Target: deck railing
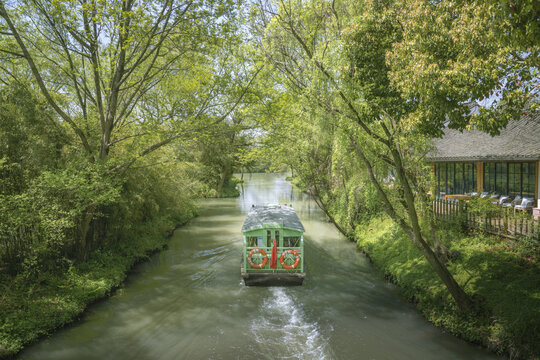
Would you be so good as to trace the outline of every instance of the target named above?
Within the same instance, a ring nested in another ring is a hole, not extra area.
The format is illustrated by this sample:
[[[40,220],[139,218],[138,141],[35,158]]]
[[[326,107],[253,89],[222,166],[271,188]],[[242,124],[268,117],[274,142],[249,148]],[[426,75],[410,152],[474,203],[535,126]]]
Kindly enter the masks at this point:
[[[245,252],[243,257],[244,265],[244,271],[249,272],[303,272],[304,262],[304,258],[303,249],[300,247],[277,247],[277,265],[275,269],[271,268],[270,266],[272,251],[272,247],[246,247]],[[255,249],[257,248],[263,250],[267,254],[268,260],[265,266],[260,269],[251,267],[247,260],[247,257],[251,250]],[[280,257],[283,252],[288,249],[295,250],[298,254],[300,261],[298,265],[295,269],[287,269],[283,268],[280,262]]]
[[[540,219],[535,219],[529,214],[523,211],[516,211],[512,208],[508,207],[498,207],[494,205],[492,210],[480,215],[470,210],[468,203],[464,201],[458,201],[451,199],[437,199],[433,201],[433,210],[436,217],[441,220],[458,222],[466,227],[480,230],[489,233],[510,238],[521,238],[526,237],[540,241]]]

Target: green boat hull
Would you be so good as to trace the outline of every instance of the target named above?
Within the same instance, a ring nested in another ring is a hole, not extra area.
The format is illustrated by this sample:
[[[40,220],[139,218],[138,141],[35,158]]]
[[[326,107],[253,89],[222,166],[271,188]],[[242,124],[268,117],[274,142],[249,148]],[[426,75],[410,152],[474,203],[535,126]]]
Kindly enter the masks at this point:
[[[298,286],[302,285],[306,275],[302,272],[293,272],[289,273],[285,272],[278,272],[274,273],[270,272],[256,272],[258,273],[248,272],[250,273],[244,271],[243,262],[241,265],[241,274],[243,279],[246,286]]]

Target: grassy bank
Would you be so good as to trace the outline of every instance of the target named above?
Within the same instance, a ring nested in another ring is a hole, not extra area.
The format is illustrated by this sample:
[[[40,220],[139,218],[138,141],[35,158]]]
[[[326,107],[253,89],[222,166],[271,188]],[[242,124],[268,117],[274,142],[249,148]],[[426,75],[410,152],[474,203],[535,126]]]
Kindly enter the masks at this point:
[[[77,319],[89,304],[108,295],[122,284],[129,271],[134,265],[165,246],[175,225],[172,220],[160,218],[133,228],[116,246],[105,249],[99,249],[93,252],[88,262],[80,264],[66,264],[66,271],[59,273],[39,273],[38,279],[27,279],[22,276],[14,278],[5,276],[0,279],[0,320],[0,358],[9,358],[22,349],[24,345],[32,342]],[[184,214],[182,221],[186,222],[196,214],[193,212]]]
[[[537,358],[540,354],[540,283],[539,245],[525,240],[513,241],[483,234],[463,234],[459,230],[450,227],[440,230],[440,237],[453,255],[448,265],[449,269],[458,281],[479,305],[480,311],[475,315],[467,315],[461,314],[451,299],[450,295],[424,258],[408,238],[388,219],[378,217],[368,223],[357,227],[355,234],[358,247],[370,257],[376,267],[401,288],[403,294],[407,299],[416,303],[418,308],[429,321],[446,329],[453,334],[470,342],[480,344],[499,354],[504,354],[512,358]]]

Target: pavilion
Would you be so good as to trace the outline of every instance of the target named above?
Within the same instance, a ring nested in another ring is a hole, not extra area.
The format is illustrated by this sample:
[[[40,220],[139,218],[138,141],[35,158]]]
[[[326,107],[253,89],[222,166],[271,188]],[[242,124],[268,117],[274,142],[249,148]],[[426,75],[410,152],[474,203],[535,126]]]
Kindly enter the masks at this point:
[[[524,116],[518,120],[510,121],[505,129],[501,130],[499,136],[493,136],[477,130],[461,131],[446,128],[443,137],[438,139],[434,139],[434,148],[428,157],[432,165],[432,169],[435,179],[434,190],[437,197],[453,194],[481,193],[486,192],[492,194],[527,197],[535,199],[535,206],[540,207],[537,202],[539,198],[540,128],[540,113]]]

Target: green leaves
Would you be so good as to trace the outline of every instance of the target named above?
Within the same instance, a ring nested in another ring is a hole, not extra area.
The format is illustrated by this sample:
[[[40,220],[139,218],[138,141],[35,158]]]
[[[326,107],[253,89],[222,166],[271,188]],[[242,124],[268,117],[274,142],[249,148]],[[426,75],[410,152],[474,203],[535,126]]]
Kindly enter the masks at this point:
[[[421,0],[397,4],[404,9],[395,15],[402,28],[403,38],[395,42],[387,53],[387,62],[390,67],[390,76],[393,86],[401,92],[404,99],[418,102],[418,107],[412,115],[417,125],[427,133],[437,136],[448,121],[448,127],[460,129],[472,126],[496,135],[499,128],[504,127],[509,119],[519,117],[523,111],[525,103],[533,98],[538,91],[531,76],[538,64],[538,52],[540,47],[530,39],[514,33],[525,25],[514,22],[514,14],[501,3],[480,1],[468,2],[433,2]],[[489,102],[482,102],[489,97]]]

